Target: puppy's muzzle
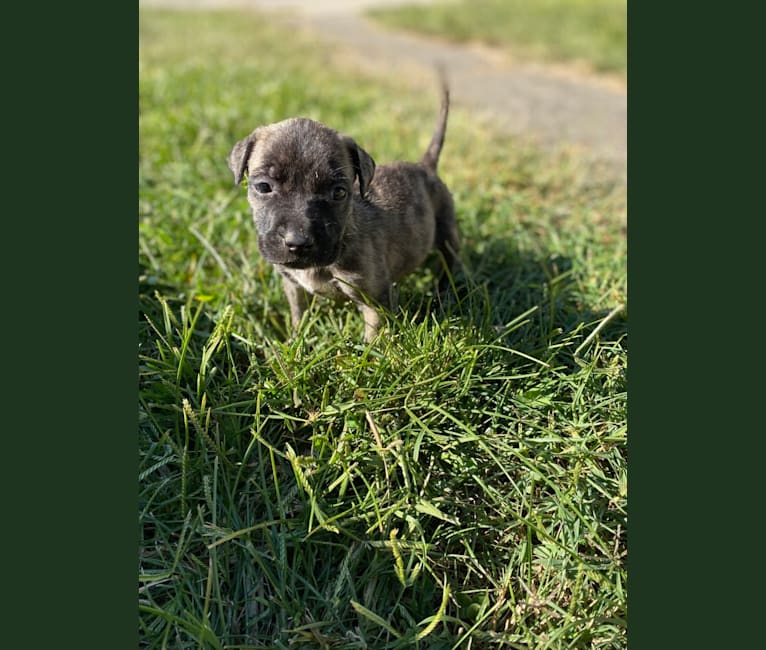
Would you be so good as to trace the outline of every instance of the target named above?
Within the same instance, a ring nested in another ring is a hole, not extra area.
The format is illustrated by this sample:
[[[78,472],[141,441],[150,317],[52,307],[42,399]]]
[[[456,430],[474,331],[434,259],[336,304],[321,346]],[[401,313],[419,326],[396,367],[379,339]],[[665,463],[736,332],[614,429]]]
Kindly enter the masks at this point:
[[[334,262],[339,255],[341,243],[337,238],[328,236],[324,230],[313,227],[305,228],[297,226],[285,226],[273,230],[270,234],[259,238],[259,248],[266,259],[270,262],[292,268],[298,269],[325,266]]]
[[[314,247],[314,240],[309,235],[297,230],[289,229],[282,234],[283,243],[287,250],[292,254],[302,256],[310,254]]]

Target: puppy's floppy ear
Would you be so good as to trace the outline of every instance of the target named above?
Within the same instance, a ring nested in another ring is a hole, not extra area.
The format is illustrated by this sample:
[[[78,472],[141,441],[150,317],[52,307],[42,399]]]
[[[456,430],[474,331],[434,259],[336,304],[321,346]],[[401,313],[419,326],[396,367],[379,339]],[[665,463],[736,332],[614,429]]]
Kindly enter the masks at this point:
[[[230,153],[227,160],[228,165],[234,175],[234,184],[239,185],[247,170],[247,164],[256,141],[257,130],[251,133],[250,135],[236,143]]]
[[[359,185],[360,193],[363,197],[374,175],[375,163],[373,159],[365,150],[358,146],[354,140],[347,136],[343,136],[344,143],[348,149]]]

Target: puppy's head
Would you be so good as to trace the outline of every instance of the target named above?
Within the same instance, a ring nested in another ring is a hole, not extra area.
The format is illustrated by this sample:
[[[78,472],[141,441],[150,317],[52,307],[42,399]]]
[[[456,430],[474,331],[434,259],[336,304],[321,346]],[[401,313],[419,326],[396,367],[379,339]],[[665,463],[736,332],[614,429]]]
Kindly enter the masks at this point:
[[[331,265],[340,255],[343,235],[353,209],[353,192],[364,195],[374,173],[375,164],[372,158],[352,140],[319,123],[304,118],[293,118],[274,124],[258,128],[246,138],[236,143],[228,157],[228,164],[234,175],[235,185],[246,177],[248,181],[247,198],[252,208],[261,253],[268,262],[294,268],[307,268]]]

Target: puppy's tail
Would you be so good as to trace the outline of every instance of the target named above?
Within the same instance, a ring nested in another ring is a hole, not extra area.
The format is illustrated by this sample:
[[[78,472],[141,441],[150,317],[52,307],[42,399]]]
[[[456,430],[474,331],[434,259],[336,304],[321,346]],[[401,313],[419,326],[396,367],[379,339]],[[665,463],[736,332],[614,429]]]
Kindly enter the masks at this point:
[[[447,120],[449,108],[449,89],[443,73],[440,74],[442,90],[442,101],[439,118],[429,146],[421,161],[424,166],[433,173],[436,173],[440,153],[443,146],[446,130]]]

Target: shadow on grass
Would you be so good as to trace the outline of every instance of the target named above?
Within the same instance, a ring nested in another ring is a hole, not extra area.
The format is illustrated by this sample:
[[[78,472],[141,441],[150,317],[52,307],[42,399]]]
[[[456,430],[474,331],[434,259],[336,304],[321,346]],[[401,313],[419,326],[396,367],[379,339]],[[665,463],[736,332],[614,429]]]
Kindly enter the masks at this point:
[[[453,291],[441,297],[433,289],[435,282],[423,290],[422,282],[405,285],[401,293],[400,320],[421,323],[426,319],[453,320],[474,333],[479,342],[496,344],[509,347],[544,361],[576,370],[575,351],[586,352],[586,346],[580,347],[592,332],[603,323],[597,334],[600,344],[619,343],[627,353],[627,322],[624,309],[612,314],[615,304],[603,309],[590,307],[593,299],[585,294],[581,269],[575,260],[558,255],[538,256],[520,250],[506,239],[495,239],[476,250],[462,250],[463,267],[453,278]]]

